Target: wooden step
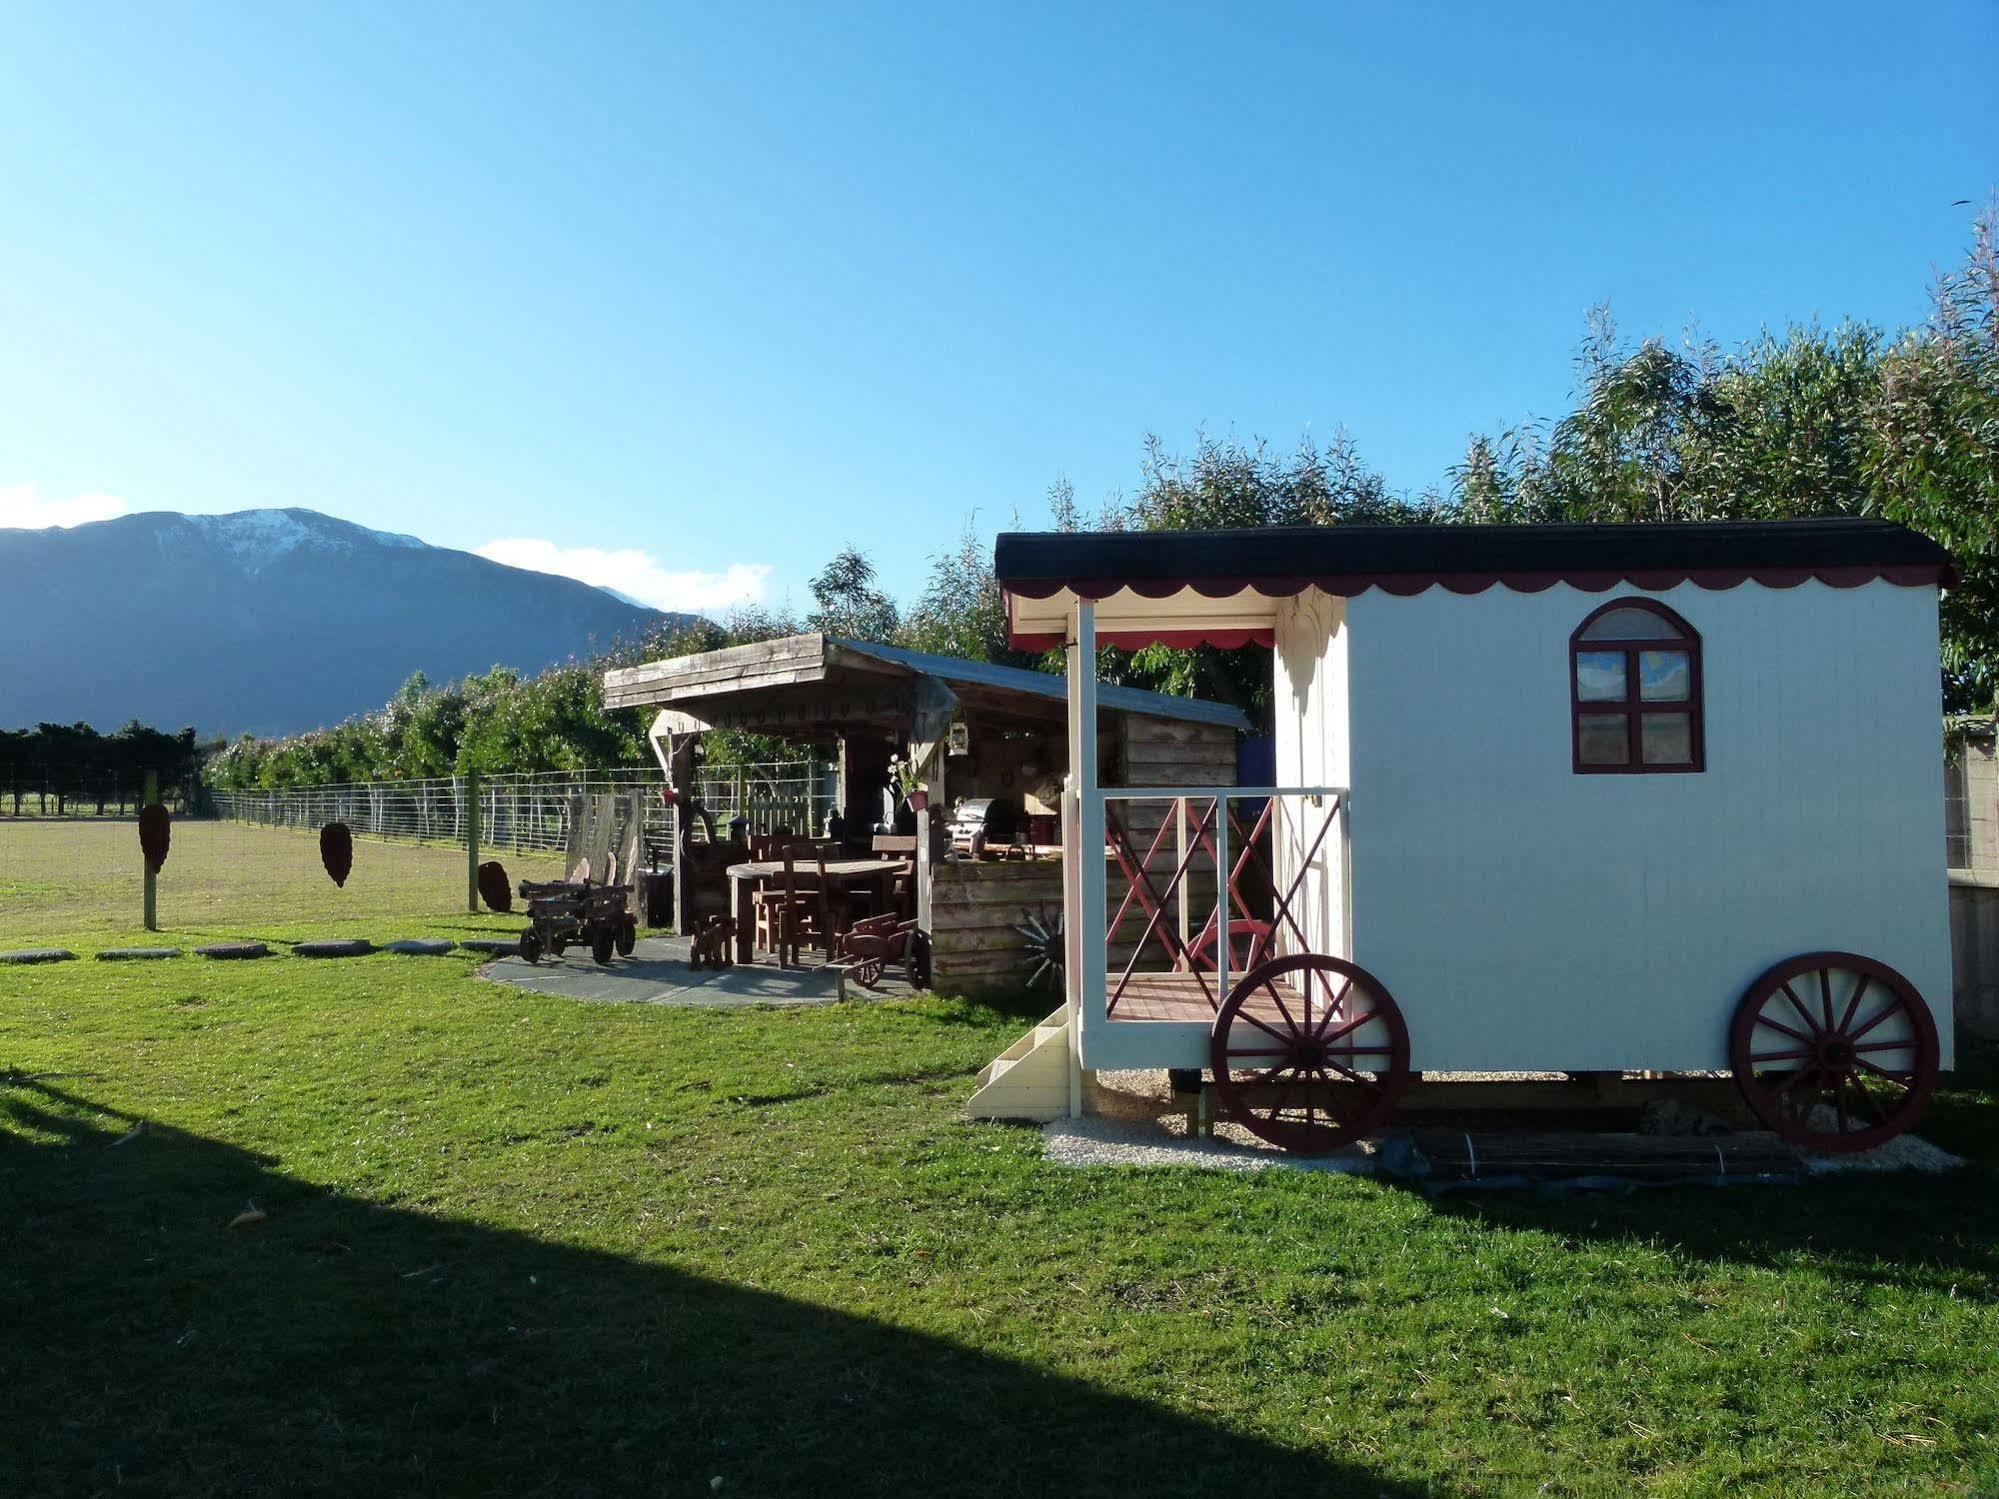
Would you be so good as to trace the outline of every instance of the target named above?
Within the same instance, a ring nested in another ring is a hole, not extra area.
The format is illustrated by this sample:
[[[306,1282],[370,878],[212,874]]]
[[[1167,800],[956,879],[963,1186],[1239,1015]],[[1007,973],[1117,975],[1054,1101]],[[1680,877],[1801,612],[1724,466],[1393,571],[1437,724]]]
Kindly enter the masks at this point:
[[[1019,1038],[980,1072],[977,1087],[966,1108],[970,1117],[981,1119],[1014,1119],[1044,1121],[1068,1115],[1070,1052],[1066,1013],[1059,1010]]]

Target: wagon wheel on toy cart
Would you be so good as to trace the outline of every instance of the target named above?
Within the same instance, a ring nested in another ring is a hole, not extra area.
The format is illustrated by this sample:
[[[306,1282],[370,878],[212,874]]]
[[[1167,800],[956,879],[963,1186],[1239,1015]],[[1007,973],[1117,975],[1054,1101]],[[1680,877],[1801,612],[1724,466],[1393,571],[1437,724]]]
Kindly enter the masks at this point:
[[[1270,960],[1250,971],[1235,985],[1213,1020],[1209,1055],[1219,1102],[1227,1116],[1270,1144],[1298,1153],[1324,1153],[1365,1136],[1387,1120],[1410,1077],[1408,1031],[1395,1001],[1378,979],[1355,964],[1328,955],[1307,954]]]
[[[1907,978],[1881,962],[1849,952],[1805,953],[1773,966],[1752,983],[1737,1005],[1730,1031],[1729,1054],[1737,1084],[1753,1114],[1780,1137],[1807,1149],[1834,1154],[1867,1150],[1901,1134],[1918,1120],[1936,1086],[1940,1062],[1937,1032],[1926,1003]]]

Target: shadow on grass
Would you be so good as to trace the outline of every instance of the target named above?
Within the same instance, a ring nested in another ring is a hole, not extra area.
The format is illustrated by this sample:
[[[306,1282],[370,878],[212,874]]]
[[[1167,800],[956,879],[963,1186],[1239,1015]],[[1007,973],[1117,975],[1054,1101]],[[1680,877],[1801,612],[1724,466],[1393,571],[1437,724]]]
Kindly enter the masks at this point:
[[[133,1485],[145,1492],[644,1494],[748,1494],[1212,1494],[1257,1489],[1294,1494],[1410,1495],[1420,1491],[984,1352],[729,1283],[355,1199],[285,1178],[260,1158],[206,1139],[157,1128],[130,1135],[130,1121],[52,1083],[0,1076],[0,1381],[0,1491],[80,1493]],[[269,1218],[233,1232],[227,1222],[252,1199]]]
[[[1968,1160],[1966,1168],[1940,1175],[1859,1172],[1815,1177],[1798,1186],[1676,1187],[1625,1194],[1506,1192],[1452,1194],[1437,1199],[1436,1211],[1496,1228],[1543,1231],[1574,1239],[1641,1242],[1703,1259],[1768,1267],[1809,1261],[1831,1275],[1869,1284],[1950,1289],[1952,1294],[1999,1301],[1999,1078],[1981,1069],[1947,1079],[1917,1131],[1923,1138]]]

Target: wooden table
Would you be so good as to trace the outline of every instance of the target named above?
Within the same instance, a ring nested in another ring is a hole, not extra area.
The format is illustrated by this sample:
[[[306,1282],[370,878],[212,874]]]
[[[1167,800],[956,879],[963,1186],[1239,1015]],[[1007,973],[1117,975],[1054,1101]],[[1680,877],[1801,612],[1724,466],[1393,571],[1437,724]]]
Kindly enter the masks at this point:
[[[736,961],[743,963],[753,962],[754,893],[766,881],[782,878],[785,866],[782,860],[765,860],[730,865],[727,870],[736,922]],[[858,858],[825,861],[824,869],[829,892],[872,887],[877,894],[876,915],[889,909],[894,879],[912,872],[913,861]],[[809,875],[817,879],[818,867],[811,859],[794,859],[793,875]]]

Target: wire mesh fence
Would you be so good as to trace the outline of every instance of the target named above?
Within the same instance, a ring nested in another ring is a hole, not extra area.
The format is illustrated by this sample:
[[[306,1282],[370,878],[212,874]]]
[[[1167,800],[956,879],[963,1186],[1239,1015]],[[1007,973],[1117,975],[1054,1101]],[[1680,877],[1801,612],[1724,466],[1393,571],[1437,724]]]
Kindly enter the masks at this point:
[[[145,777],[137,773],[107,771],[58,776],[43,776],[15,773],[0,779],[0,817],[39,818],[134,817],[144,802]],[[193,802],[189,783],[160,778],[156,796],[174,813],[183,814]]]
[[[219,819],[253,825],[313,829],[335,822],[345,823],[356,835],[411,842],[465,845],[468,827],[467,810],[475,796],[480,847],[498,852],[561,852],[568,844],[579,796],[641,792],[646,812],[646,848],[669,859],[677,840],[675,814],[658,796],[663,780],[655,767],[622,767],[613,769],[351,783],[281,789],[216,791],[210,794]],[[836,799],[833,767],[801,759],[704,770],[693,791],[718,828],[741,815],[751,832],[766,833],[784,826],[800,832],[819,827]]]

